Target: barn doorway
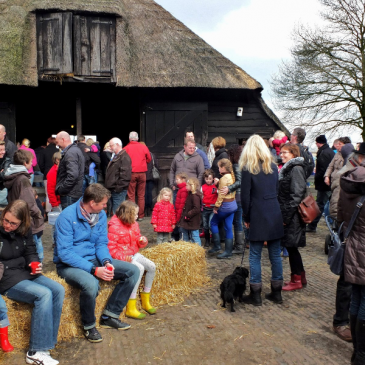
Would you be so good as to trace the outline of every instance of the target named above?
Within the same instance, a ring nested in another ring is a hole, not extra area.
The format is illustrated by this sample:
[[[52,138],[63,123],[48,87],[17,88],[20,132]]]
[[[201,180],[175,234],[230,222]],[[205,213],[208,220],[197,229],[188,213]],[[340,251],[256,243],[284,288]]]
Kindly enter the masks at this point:
[[[23,138],[28,138],[31,142],[31,147],[35,148],[46,143],[47,138],[51,135],[63,130],[72,135],[76,135],[76,99],[81,98],[82,118],[82,133],[86,135],[96,135],[102,147],[113,137],[120,137],[124,145],[128,143],[129,132],[133,130],[140,133],[139,99],[138,89],[127,89],[119,88],[109,84],[90,84],[60,83],[41,82],[38,88],[25,88],[13,96],[16,108],[16,141],[21,142]]]

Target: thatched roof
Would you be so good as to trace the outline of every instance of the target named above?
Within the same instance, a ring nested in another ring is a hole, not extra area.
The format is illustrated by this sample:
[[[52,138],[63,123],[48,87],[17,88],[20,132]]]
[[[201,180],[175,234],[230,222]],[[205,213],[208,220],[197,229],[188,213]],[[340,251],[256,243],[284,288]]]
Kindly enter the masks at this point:
[[[0,84],[38,86],[36,51],[35,11],[43,10],[78,11],[95,13],[112,14],[117,15],[117,86],[130,87],[195,87],[261,90],[262,85],[236,65],[223,56],[164,9],[152,0],[0,0]]]

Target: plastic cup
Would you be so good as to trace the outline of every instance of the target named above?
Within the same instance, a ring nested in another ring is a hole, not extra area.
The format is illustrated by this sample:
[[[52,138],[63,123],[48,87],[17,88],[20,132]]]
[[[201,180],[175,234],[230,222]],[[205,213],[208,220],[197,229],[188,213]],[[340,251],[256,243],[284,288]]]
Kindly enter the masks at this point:
[[[112,271],[113,271],[113,267],[109,266],[107,266],[107,270]]]
[[[40,263],[41,262],[32,262],[31,265],[31,270],[32,274],[35,274],[36,273],[36,269],[37,269]]]

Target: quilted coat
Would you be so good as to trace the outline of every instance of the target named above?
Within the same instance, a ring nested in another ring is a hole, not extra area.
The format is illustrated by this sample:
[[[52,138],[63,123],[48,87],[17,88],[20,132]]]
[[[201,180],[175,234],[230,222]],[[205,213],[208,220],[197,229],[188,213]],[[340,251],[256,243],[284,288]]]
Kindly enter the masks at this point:
[[[344,271],[345,281],[354,284],[361,285],[365,285],[365,229],[365,207],[363,206],[359,213],[346,242],[344,260]],[[345,232],[355,209],[356,205],[362,196],[365,195],[365,167],[361,166],[347,172],[341,177],[340,184],[341,189],[338,205],[338,212],[337,216],[339,224],[340,223],[344,222],[343,232]]]
[[[306,226],[299,215],[298,206],[305,196],[306,192],[306,178],[304,168],[304,160],[301,156],[290,160],[284,165],[279,174],[279,184],[278,199],[282,214],[284,226],[284,236],[281,241],[281,245],[284,247],[304,247],[306,244],[306,239],[305,234]]]
[[[136,222],[131,225],[127,225],[122,222],[115,214],[111,219],[108,224],[109,229],[108,234],[109,243],[108,244],[108,248],[111,256],[114,259],[125,261],[127,256],[132,256],[138,253],[139,249],[145,247],[148,243],[147,239],[140,241],[141,236],[139,226],[137,222]]]
[[[176,217],[178,222],[180,220],[181,214],[185,205],[185,201],[186,201],[188,195],[188,191],[186,189],[186,182],[182,182],[182,183],[177,185],[178,189],[179,189],[176,196],[175,203]]]
[[[176,225],[176,215],[174,206],[170,202],[161,200],[155,204],[152,215],[151,224],[158,226],[153,230],[156,232],[164,232],[167,233],[173,231],[172,225]]]

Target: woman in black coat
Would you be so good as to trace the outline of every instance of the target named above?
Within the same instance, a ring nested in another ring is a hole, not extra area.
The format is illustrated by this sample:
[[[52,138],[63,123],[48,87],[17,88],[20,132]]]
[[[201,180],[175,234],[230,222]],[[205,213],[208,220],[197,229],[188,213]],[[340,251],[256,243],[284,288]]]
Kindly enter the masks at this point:
[[[284,164],[279,175],[279,191],[278,196],[283,218],[284,230],[284,236],[282,239],[282,246],[287,248],[289,255],[289,261],[291,269],[291,281],[286,284],[283,288],[284,292],[292,290],[301,289],[306,283],[305,273],[301,256],[298,247],[303,247],[307,244],[305,235],[306,227],[299,214],[298,210],[298,206],[305,196],[306,190],[306,178],[304,168],[304,160],[300,155],[300,151],[298,145],[286,144],[281,147],[280,155]]]
[[[250,253],[249,257],[250,267],[250,295],[244,297],[244,302],[258,306],[262,305],[261,294],[262,283],[261,280],[261,255],[264,241],[267,241],[268,248],[272,271],[271,282],[271,294],[266,294],[266,298],[276,303],[282,303],[281,293],[283,276],[282,268],[280,240],[284,233],[282,217],[277,197],[278,179],[278,172],[276,164],[272,162],[272,156],[263,139],[259,135],[254,135],[249,138],[239,161],[239,165],[242,170],[241,185],[241,198],[243,217],[246,227],[249,228]]]
[[[0,293],[15,301],[33,304],[29,350],[26,356],[26,362],[29,363],[49,365],[59,363],[50,357],[49,351],[56,345],[65,290],[62,285],[42,275],[42,268],[30,230],[30,213],[27,203],[22,200],[15,200],[6,207],[2,213],[0,224],[0,261],[3,265],[4,271],[0,281]]]

